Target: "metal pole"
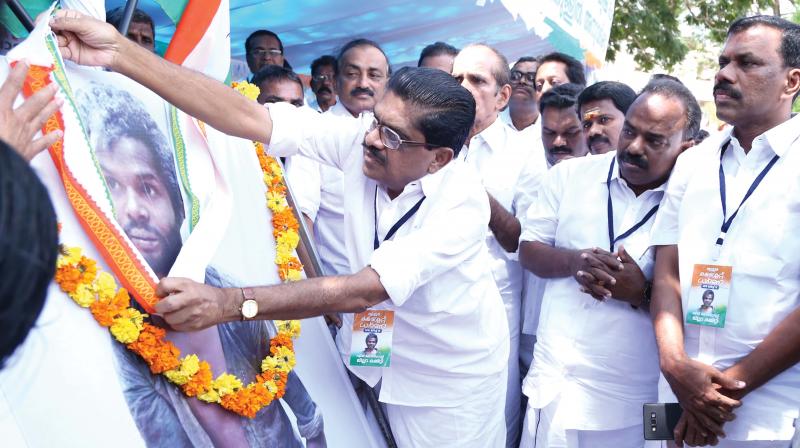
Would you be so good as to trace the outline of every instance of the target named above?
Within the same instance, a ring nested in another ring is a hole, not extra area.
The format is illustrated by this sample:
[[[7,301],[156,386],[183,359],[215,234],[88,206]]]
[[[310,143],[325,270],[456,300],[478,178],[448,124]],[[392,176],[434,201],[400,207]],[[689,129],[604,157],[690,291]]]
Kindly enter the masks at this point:
[[[319,257],[315,245],[309,236],[309,230],[306,225],[305,220],[296,205],[291,187],[284,174],[284,181],[287,187],[287,201],[292,210],[295,217],[299,224],[299,228],[300,244],[304,245],[308,256],[306,261],[310,263],[313,270],[318,276],[322,276],[326,275],[322,266],[319,261]],[[356,379],[361,387],[366,393],[368,403],[374,414],[386,443],[389,448],[398,448],[392,433],[388,420],[373,388],[361,380],[352,375],[348,375],[352,378]],[[286,172],[284,165],[276,158],[284,173]],[[307,277],[313,277],[313,275],[309,276],[309,271],[306,272]]]
[[[6,0],[7,5],[8,5],[12,12],[26,29],[29,32],[33,30],[35,25],[33,20],[20,3],[19,0]]]
[[[118,31],[124,36],[126,35],[134,12],[138,3],[138,0],[127,0],[123,14],[123,17],[119,25]]]

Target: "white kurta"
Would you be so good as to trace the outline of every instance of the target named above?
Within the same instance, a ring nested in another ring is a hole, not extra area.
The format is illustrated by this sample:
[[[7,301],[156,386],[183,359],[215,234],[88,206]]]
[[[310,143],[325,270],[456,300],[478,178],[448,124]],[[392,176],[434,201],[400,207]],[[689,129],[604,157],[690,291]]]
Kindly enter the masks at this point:
[[[786,317],[800,306],[800,240],[796,237],[800,232],[800,118],[796,117],[756,137],[747,155],[734,137],[721,160],[725,175],[728,218],[734,212],[756,177],[775,155],[781,156],[739,211],[725,238],[725,242],[716,264],[733,266],[733,271],[725,327],[718,329],[687,324],[684,329],[685,350],[690,358],[707,358],[714,367],[724,370],[748,355]],[[687,300],[694,264],[707,263],[712,259],[723,218],[719,183],[720,149],[732,131],[728,131],[719,138],[689,150],[679,158],[655,227],[653,245],[678,245],[683,309],[687,313]],[[737,419],[724,425],[728,440],[791,440],[800,404],[800,363],[790,368],[747,395],[742,401],[742,406],[735,410]],[[713,338],[713,351],[700,353],[701,332]],[[668,388],[663,388],[662,401],[672,398]]]
[[[523,383],[523,391],[529,398],[529,405],[536,409],[544,408],[557,398],[560,402],[558,415],[567,416],[568,421],[557,423],[565,429],[592,430],[596,431],[620,429],[641,423],[641,404],[656,399],[659,367],[654,336],[649,314],[618,300],[599,301],[580,291],[576,279],[569,277],[547,279],[532,366]],[[565,161],[553,167],[543,181],[538,201],[530,210],[524,223],[521,241],[536,241],[559,248],[578,250],[594,247],[609,248],[607,201],[609,192],[607,185],[608,173],[617,152]],[[635,195],[621,176],[615,163],[609,190],[613,202],[614,234],[620,235],[642,220],[662,198],[664,186]],[[647,277],[651,279],[653,260],[650,245],[650,229],[654,221],[651,217],[636,231],[616,244],[623,245]]]

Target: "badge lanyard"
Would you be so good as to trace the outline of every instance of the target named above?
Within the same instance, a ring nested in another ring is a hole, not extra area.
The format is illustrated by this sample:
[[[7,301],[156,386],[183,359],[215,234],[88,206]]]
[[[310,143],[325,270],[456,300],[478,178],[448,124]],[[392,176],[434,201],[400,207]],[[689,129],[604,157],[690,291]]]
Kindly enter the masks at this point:
[[[613,172],[615,165],[616,157],[612,158],[612,159],[607,178],[607,188],[608,192],[607,207],[608,231],[610,246],[609,252],[613,252],[617,242],[628,237],[649,221],[659,208],[659,204],[655,205],[641,220],[629,229],[616,237],[614,235],[613,204],[611,194],[611,181]]]
[[[730,144],[730,138],[722,147],[720,156],[719,177],[719,187],[723,216],[723,220],[718,238],[716,240],[716,255],[715,259],[719,257],[727,233],[739,211],[742,206],[753,193],[780,157],[776,154],[761,172],[757,176],[747,191],[739,205],[729,218],[726,219],[727,214],[726,195],[726,184],[725,175],[722,163],[722,159]]]
[[[383,241],[391,239],[397,231],[401,227],[417,212],[423,201],[427,198],[424,195],[420,200],[399,219],[390,229],[384,238]],[[381,243],[378,238],[377,223],[377,187],[376,185],[374,200],[374,249],[377,250]]]

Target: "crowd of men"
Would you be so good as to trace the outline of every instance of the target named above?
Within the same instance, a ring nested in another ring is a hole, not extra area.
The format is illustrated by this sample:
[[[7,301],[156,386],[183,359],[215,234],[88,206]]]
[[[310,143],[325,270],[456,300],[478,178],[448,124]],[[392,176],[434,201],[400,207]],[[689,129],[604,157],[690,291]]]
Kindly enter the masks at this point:
[[[160,281],[158,310],[175,330],[195,330],[231,320],[293,318],[342,313],[336,341],[344,360],[349,359],[353,313],[372,308],[396,312],[391,368],[350,367],[353,374],[377,389],[399,446],[643,447],[652,423],[642,415],[643,403],[679,402],[683,412],[674,430],[675,441],[693,446],[789,447],[800,412],[800,241],[791,237],[800,224],[800,126],[791,109],[800,88],[800,26],[772,16],[753,16],[732,22],[721,54],[713,91],[718,117],[730,126],[711,134],[701,129],[701,109],[691,91],[674,77],[656,74],[639,93],[622,82],[603,81],[588,85],[582,63],[565,54],[529,55],[510,65],[503,54],[481,42],[458,49],[439,41],[423,49],[417,68],[393,69],[380,44],[364,38],[349,41],[336,56],[322,55],[311,64],[311,96],[287,61],[279,35],[265,30],[253,32],[245,43],[250,80],[261,89],[257,105],[203,75],[162,62],[152,52],[153,37],[134,20],[126,41],[111,27],[71,11],[59,11],[52,22],[63,56],[80,64],[105,66],[136,80],[190,114],[229,134],[266,143],[270,154],[287,157],[287,177],[314,238],[326,277],[254,289],[216,288],[173,277]],[[245,300],[255,301],[256,315],[242,314]],[[723,281],[704,281],[719,272],[730,272]]]

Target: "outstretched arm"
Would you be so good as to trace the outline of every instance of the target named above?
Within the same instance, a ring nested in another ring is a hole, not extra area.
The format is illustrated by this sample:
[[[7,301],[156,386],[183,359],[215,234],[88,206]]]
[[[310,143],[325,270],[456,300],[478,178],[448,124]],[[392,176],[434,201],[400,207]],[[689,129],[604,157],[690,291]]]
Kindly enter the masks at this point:
[[[272,131],[272,122],[267,109],[237,93],[223,84],[200,73],[171,63],[140,47],[123,36],[111,25],[71,10],[59,10],[49,24],[58,37],[59,49],[64,57],[81,65],[102,66],[124,75],[145,86],[186,113],[227,134],[268,144]]]
[[[387,299],[388,295],[380,281],[379,275],[369,266],[355,274],[344,276],[322,277],[291,283],[253,288],[259,311],[255,319],[298,319],[336,312],[360,312]],[[182,331],[194,331],[217,324],[241,319],[240,305],[244,302],[240,288],[217,288],[180,278],[165,278],[159,283],[156,294],[163,299],[156,304],[156,309],[174,329]]]

